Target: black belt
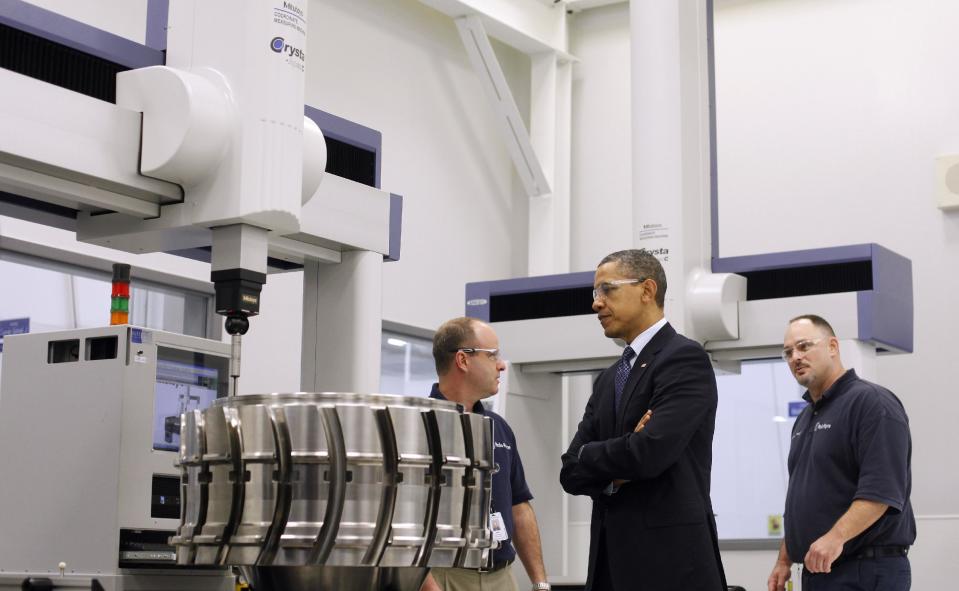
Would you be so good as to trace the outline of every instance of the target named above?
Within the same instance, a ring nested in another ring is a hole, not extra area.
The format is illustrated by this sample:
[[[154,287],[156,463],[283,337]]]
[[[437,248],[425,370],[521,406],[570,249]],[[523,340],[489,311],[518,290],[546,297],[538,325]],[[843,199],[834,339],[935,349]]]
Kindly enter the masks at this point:
[[[863,549],[851,557],[854,559],[866,559],[892,557],[900,557],[907,556],[909,550],[909,546],[870,546]]]
[[[494,561],[493,566],[485,572],[495,572],[503,569],[509,566],[514,562],[511,558],[510,560],[500,561]]]
[[[831,566],[833,568],[851,561],[856,560],[893,557],[903,557],[907,556],[909,550],[909,546],[869,546],[860,550],[855,554],[841,556],[834,561]],[[804,576],[816,576],[824,573],[812,573],[803,567]]]
[[[500,561],[494,561],[492,565],[489,569],[483,569],[479,572],[490,573],[495,572],[503,569],[511,565],[514,561],[513,558],[508,560]],[[476,568],[458,567],[467,570],[476,571]]]

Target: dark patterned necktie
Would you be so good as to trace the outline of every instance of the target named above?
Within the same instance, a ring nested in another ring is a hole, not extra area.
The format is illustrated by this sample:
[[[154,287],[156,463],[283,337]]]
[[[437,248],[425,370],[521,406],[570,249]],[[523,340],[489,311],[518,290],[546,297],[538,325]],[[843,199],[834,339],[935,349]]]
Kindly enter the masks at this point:
[[[615,389],[615,403],[616,411],[618,412],[623,391],[631,369],[630,361],[635,355],[634,350],[628,345],[624,350],[621,358],[617,366],[614,385]]]

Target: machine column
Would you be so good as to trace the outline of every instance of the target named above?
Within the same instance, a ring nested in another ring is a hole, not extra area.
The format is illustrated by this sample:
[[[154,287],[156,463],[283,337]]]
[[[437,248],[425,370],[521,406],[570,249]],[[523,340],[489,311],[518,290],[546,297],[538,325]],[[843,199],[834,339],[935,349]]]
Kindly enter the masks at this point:
[[[343,252],[340,264],[326,264],[315,261],[307,261],[304,267],[304,306],[301,369],[301,389],[313,392],[331,391],[369,393],[377,392],[379,388],[382,311],[382,254],[368,251]]]
[[[677,330],[685,331],[687,322],[684,298],[687,276],[697,269],[708,271],[710,267],[710,197],[714,182],[711,156],[712,128],[709,48],[711,0],[676,2],[672,0],[632,0],[630,4],[631,49],[633,245],[637,248],[646,248],[660,259],[667,277],[666,314]]]

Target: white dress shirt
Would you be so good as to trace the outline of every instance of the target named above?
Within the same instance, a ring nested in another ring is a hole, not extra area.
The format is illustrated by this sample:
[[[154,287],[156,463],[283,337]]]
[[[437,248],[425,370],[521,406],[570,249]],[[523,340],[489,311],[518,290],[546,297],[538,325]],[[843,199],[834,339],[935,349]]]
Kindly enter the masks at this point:
[[[644,348],[667,322],[664,316],[657,322],[639,334],[630,344],[635,354],[629,362],[631,368],[632,368]]]

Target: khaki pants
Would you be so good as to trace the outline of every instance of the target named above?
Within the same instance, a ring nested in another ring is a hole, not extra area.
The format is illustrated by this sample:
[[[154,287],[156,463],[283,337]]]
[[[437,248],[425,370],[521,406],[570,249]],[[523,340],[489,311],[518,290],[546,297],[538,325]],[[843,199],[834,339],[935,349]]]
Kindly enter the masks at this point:
[[[431,568],[431,573],[439,586],[445,591],[518,591],[518,586],[512,575],[511,565],[494,572],[481,572],[457,568]]]

